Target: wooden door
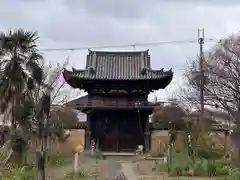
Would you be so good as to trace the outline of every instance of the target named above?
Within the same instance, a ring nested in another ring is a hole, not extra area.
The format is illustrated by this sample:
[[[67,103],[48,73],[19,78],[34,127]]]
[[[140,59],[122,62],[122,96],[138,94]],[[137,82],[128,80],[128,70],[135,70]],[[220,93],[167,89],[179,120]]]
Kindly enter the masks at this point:
[[[117,128],[116,124],[117,126],[116,120],[108,118],[107,117],[104,121],[105,131],[104,131],[102,147],[103,151],[111,151],[116,152],[118,149],[118,137]]]

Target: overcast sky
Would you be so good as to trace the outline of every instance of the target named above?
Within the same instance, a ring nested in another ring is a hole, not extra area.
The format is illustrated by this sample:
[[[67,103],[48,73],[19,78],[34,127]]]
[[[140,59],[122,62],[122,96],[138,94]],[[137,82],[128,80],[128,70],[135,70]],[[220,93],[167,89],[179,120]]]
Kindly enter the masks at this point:
[[[188,40],[197,39],[197,28],[205,28],[205,38],[222,38],[239,31],[240,25],[239,16],[240,18],[240,1],[234,0],[200,0],[185,0],[100,0],[0,0],[0,28],[5,31],[11,28],[24,28],[38,31],[40,36],[40,48],[58,48],[81,47],[130,44],[161,41]],[[175,89],[181,78],[181,74],[186,66],[186,62],[195,58],[199,50],[199,45],[196,43],[186,43],[184,44],[173,44],[144,47],[131,47],[125,48],[135,50],[150,49],[152,60],[152,68],[157,69],[165,68],[166,69],[172,68],[175,73],[174,80],[166,90],[162,90],[156,93],[160,99],[166,99]],[[82,51],[66,52],[45,52],[45,56],[48,61],[57,62],[64,61],[67,56],[70,55],[70,62],[69,67],[84,68],[85,64],[85,57],[87,50]],[[203,47],[207,49],[213,45],[213,42],[206,42]]]

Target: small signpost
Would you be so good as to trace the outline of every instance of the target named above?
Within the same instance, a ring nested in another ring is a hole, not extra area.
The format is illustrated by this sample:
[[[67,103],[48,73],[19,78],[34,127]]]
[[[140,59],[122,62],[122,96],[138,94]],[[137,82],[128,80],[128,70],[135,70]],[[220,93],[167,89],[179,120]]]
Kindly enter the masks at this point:
[[[79,153],[77,152],[75,152],[74,157],[74,168],[73,169],[74,173],[77,173],[78,171],[78,157]]]
[[[82,145],[78,145],[75,149],[74,151],[74,155],[73,168],[74,173],[77,173],[79,169],[78,167],[79,161],[79,156],[83,151],[84,150]]]

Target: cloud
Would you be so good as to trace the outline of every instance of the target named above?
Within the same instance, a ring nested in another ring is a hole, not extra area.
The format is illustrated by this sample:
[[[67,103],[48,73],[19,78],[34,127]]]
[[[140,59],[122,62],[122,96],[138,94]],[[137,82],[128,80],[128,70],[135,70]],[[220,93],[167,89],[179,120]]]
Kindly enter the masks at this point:
[[[128,1],[110,1],[106,0],[99,4],[98,1],[89,0],[87,1],[83,0],[79,1],[74,0],[72,1],[64,1],[64,4],[59,3],[56,8],[52,7],[51,10],[46,18],[41,20],[45,35],[55,40],[78,42],[85,45],[118,44],[122,44],[147,41],[181,39],[192,38],[196,38],[197,28],[205,27],[206,35],[209,36],[221,36],[226,30],[226,22],[231,14],[233,14],[232,8],[207,6],[197,6],[193,4],[175,3],[163,3],[152,0],[152,3],[145,4],[146,1],[140,1],[136,4],[135,0],[127,2]],[[117,3],[112,3],[110,2],[119,2]]]
[[[197,4],[204,5],[220,6],[230,6],[239,5],[240,3],[240,1],[238,0],[200,0],[202,1],[196,0],[181,0],[181,3]],[[179,3],[179,1],[177,0],[160,0],[163,2],[173,2],[177,3],[175,2]]]
[[[86,10],[89,14],[101,14],[101,15],[115,18],[136,19],[143,18],[149,13],[148,9],[151,9],[153,5],[157,2],[156,0],[152,0],[151,3],[149,1],[139,0],[130,0],[132,1],[124,0],[120,0],[122,1],[116,0],[106,0],[102,1],[94,0],[70,0],[72,1],[65,0],[66,5],[71,9],[82,9]]]
[[[41,38],[40,48],[59,48],[108,45],[131,44],[138,43],[162,41],[169,41],[191,39],[197,39],[197,28],[205,28],[205,36],[213,38],[226,37],[232,31],[237,32],[240,27],[238,19],[240,15],[240,5],[231,6],[239,1],[213,1],[201,0],[203,1],[189,0],[176,1],[170,0],[153,0],[149,1],[141,0],[133,0],[129,1],[125,0],[106,0],[102,1],[96,0],[9,0],[1,2],[0,21],[1,30],[6,30],[10,28],[24,28],[38,31]],[[172,44],[157,46],[135,47],[135,49],[149,49],[152,56],[152,64],[155,69],[166,68],[172,68],[176,73],[174,81],[169,88],[174,88],[174,84],[179,82],[187,60],[195,58],[199,50],[199,44],[194,44],[185,43],[181,44]],[[71,55],[69,67],[73,65],[77,68],[83,68],[85,64],[85,59],[86,51],[72,52],[45,52],[46,58],[52,61],[62,61],[69,55]],[[207,49],[214,44],[206,42],[203,47]],[[127,49],[134,49],[133,46]]]

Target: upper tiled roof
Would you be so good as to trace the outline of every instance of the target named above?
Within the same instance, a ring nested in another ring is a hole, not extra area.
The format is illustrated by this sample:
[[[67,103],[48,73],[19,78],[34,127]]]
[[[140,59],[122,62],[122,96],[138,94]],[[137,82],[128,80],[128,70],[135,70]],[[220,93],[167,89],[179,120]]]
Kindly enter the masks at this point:
[[[147,49],[147,51],[115,52],[97,51],[93,51],[89,50],[89,54],[87,55],[87,59],[86,68],[82,70],[78,70],[73,68],[72,72],[65,70],[65,74],[70,74],[75,77],[82,79],[114,79],[118,80],[137,79],[135,80],[142,79],[157,79],[161,78],[168,77],[172,78],[173,74],[172,71],[156,70],[151,69],[150,60],[150,56]]]

